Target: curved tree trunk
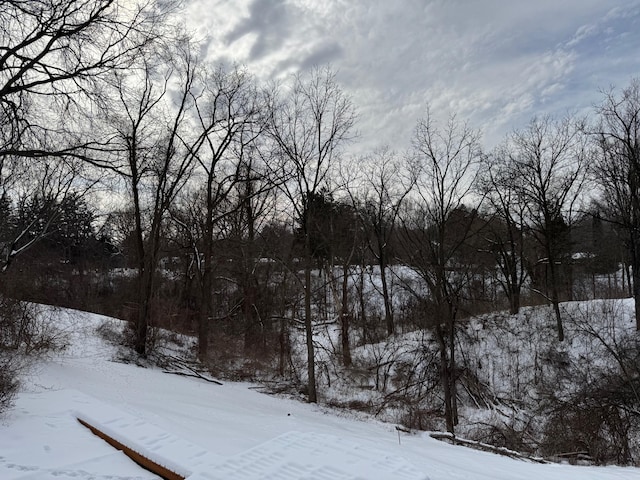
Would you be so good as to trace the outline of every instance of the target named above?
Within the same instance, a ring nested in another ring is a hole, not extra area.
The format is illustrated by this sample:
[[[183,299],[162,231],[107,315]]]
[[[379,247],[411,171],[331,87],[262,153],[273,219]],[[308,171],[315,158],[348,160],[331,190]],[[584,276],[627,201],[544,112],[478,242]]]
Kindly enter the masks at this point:
[[[386,273],[387,264],[384,251],[381,248],[378,256],[382,287],[384,307],[385,311],[385,322],[388,336],[394,335],[395,327],[391,302]]]

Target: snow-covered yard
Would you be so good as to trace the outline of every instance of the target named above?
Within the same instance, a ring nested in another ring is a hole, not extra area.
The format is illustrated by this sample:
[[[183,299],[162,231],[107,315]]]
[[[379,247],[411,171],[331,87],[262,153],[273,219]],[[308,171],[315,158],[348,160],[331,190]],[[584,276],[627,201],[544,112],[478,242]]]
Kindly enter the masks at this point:
[[[244,383],[226,383],[221,386],[197,379],[167,374],[158,369],[144,368],[112,361],[115,349],[96,334],[96,328],[107,320],[100,316],[62,310],[55,316],[70,331],[71,345],[65,353],[38,365],[26,382],[16,404],[0,422],[0,479],[108,479],[117,480],[158,478],[141,468],[79,423],[77,417],[89,420],[122,443],[180,471],[189,479],[395,479],[550,479],[592,479],[597,480],[640,479],[640,469],[620,467],[587,467],[553,464],[540,465],[446,444],[433,439],[426,434],[398,434],[394,425],[333,412],[322,407],[262,394]]]

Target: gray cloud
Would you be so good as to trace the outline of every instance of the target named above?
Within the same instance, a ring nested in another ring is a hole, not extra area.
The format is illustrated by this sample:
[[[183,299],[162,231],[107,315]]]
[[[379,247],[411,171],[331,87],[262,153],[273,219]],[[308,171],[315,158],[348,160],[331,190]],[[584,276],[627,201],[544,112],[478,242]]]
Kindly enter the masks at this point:
[[[640,45],[640,0],[539,0],[535,2],[504,0],[408,0],[401,2],[382,0],[217,0],[207,15],[203,6],[213,0],[192,0],[201,24],[209,24],[211,58],[232,58],[247,65],[260,79],[281,78],[318,64],[329,63],[338,71],[338,79],[360,110],[360,149],[368,149],[384,142],[401,149],[407,146],[416,121],[430,104],[434,113],[443,116],[453,111],[484,131],[487,146],[497,143],[504,133],[527,123],[533,115],[587,109],[598,100],[598,87],[626,84],[633,75],[640,75],[638,53]]]
[[[308,70],[317,65],[329,64],[333,63],[342,56],[343,48],[338,42],[328,42],[322,44],[316,45],[310,53],[303,58],[299,64],[300,70]]]
[[[248,61],[259,59],[267,52],[283,47],[284,40],[292,33],[293,24],[291,20],[287,3],[280,0],[253,0],[249,8],[249,15],[240,21],[234,29],[226,35],[227,42],[231,43],[248,34],[255,34],[257,38],[252,47],[249,54]]]

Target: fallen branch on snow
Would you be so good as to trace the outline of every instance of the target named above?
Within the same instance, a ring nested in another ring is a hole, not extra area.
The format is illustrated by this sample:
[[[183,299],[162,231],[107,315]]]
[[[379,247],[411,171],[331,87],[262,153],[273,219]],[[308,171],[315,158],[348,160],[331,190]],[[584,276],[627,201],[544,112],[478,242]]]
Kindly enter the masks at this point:
[[[191,365],[186,361],[170,354],[165,356],[169,360],[163,372],[173,374],[190,377],[199,378],[211,383],[219,385],[223,385],[223,383],[213,378],[209,375],[201,370],[195,365]]]
[[[552,463],[542,458],[531,456],[503,447],[499,447],[481,442],[460,438],[448,432],[433,432],[429,435],[435,439],[442,441],[447,441],[455,445],[460,445],[509,457],[521,460],[545,464]]]

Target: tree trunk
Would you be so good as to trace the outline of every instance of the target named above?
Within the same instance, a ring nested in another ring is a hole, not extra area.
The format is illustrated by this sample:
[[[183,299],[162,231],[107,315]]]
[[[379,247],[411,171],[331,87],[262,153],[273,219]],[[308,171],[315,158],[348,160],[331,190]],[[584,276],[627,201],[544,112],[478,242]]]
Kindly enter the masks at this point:
[[[209,347],[210,319],[211,319],[213,307],[212,301],[213,279],[213,269],[212,262],[213,248],[212,227],[209,221],[210,216],[207,220],[205,242],[202,263],[203,261],[200,288],[200,305],[198,319],[198,358],[203,361],[208,357]],[[199,262],[200,258],[195,260]]]
[[[306,260],[305,271],[305,328],[307,352],[308,372],[308,403],[316,403],[317,399],[315,373],[315,357],[313,339],[313,329],[311,311],[311,259],[309,253]]]
[[[213,280],[213,242],[214,244],[213,219],[216,206],[213,191],[213,168],[208,173],[207,182],[206,215],[205,221],[203,253],[201,274],[200,293],[200,306],[198,318],[198,358],[203,361],[208,357],[209,347],[210,321],[212,315],[213,306],[212,302]],[[199,257],[196,262],[200,263]]]
[[[632,279],[631,286],[633,294],[635,310],[636,329],[640,331],[640,233],[635,228],[632,234],[632,238],[631,259],[632,263],[631,268],[631,275]]]
[[[257,291],[258,287],[252,272],[247,272],[243,280],[244,284],[243,289],[243,304],[242,309],[245,322],[244,335],[244,349],[247,354],[262,355],[266,353],[266,333],[257,308]]]
[[[452,422],[454,427],[458,425],[459,421],[458,417],[457,398],[457,374],[455,348],[455,324],[456,318],[455,307],[449,307],[449,340],[448,344],[449,348],[449,369],[448,367],[450,385],[451,411]],[[452,430],[451,433],[455,433]]]
[[[519,313],[520,307],[520,287],[518,275],[518,267],[517,262],[514,258],[510,258],[508,266],[510,273],[511,280],[510,281],[510,286],[511,294],[509,299],[510,301],[510,313],[514,315]]]
[[[146,343],[148,331],[148,323],[150,315],[150,304],[153,288],[152,282],[153,282],[152,262],[148,257],[148,253],[142,245],[140,240],[138,270],[138,310],[135,325],[134,350],[141,356],[146,356]]]
[[[212,309],[212,272],[210,255],[205,254],[203,270],[201,282],[201,293],[200,306],[198,318],[198,358],[202,361],[206,360],[209,350],[209,343],[210,321]]]
[[[135,325],[134,349],[137,354],[145,358],[147,354],[146,345],[148,333],[148,321],[150,310],[149,305],[149,301],[147,297],[147,288],[143,285],[141,288],[141,297],[139,300],[139,305]]]
[[[555,258],[552,252],[551,246],[547,243],[546,247],[550,278],[549,281],[551,288],[551,301],[556,319],[558,334],[558,341],[563,342],[565,338],[559,303],[559,290],[556,266],[555,263]]]
[[[386,273],[387,261],[386,263],[385,254],[381,246],[378,256],[382,287],[384,307],[385,309],[385,322],[387,330],[387,333],[390,337],[395,332],[395,327],[392,308],[389,291]]]
[[[244,182],[245,188],[244,197],[242,201],[246,218],[247,240],[246,246],[242,249],[243,253],[243,270],[242,277],[244,294],[243,305],[243,310],[245,321],[245,336],[244,341],[245,351],[249,352],[257,348],[260,355],[265,355],[267,347],[265,327],[260,314],[257,308],[258,302],[258,293],[259,289],[258,278],[255,272],[254,264],[256,256],[254,249],[255,237],[255,224],[256,220],[252,202],[254,191],[252,180],[248,179]]]
[[[443,389],[444,401],[444,410],[445,422],[447,431],[453,434],[455,433],[455,420],[451,376],[449,365],[449,358],[447,344],[447,340],[443,331],[442,327],[439,322],[435,327],[436,338],[439,346],[440,358],[440,368],[441,384]]]
[[[352,360],[350,348],[349,327],[350,329],[350,314],[348,306],[348,265],[344,265],[343,268],[342,294],[341,315],[341,333],[342,349],[343,363],[345,367],[350,367],[352,364]]]
[[[510,313],[513,315],[518,314],[520,309],[520,293],[517,289],[513,289],[511,293],[510,299]]]
[[[148,304],[147,287],[149,283],[146,277],[148,268],[144,257],[139,256],[144,254],[144,250],[138,252],[139,258],[138,265],[138,275],[137,310],[135,319],[134,338],[134,349],[140,356],[146,356],[147,321],[148,317]]]
[[[148,329],[151,319],[151,303],[155,288],[155,273],[158,261],[160,242],[160,234],[162,218],[160,212],[155,212],[146,249],[142,247],[143,257],[139,263],[142,269],[140,273],[139,298],[139,309],[137,321],[134,348],[139,355],[144,356],[148,354],[146,346],[148,334]]]
[[[278,341],[279,339],[279,348],[278,367],[278,371],[280,376],[284,376],[286,360],[287,356],[288,348],[288,340],[286,330],[286,323],[283,316],[280,320],[279,331]]]
[[[311,273],[313,258],[312,259],[309,231],[310,220],[307,212],[305,220],[305,233],[304,237],[305,245],[305,269],[304,273],[305,279],[305,330],[307,353],[307,368],[308,378],[307,391],[309,403],[317,403],[317,398],[315,372],[315,356],[313,338],[313,325],[311,307],[312,294]]]
[[[359,301],[360,305],[360,313],[362,326],[362,330],[363,344],[367,344],[368,337],[368,333],[366,309],[366,305],[364,296],[365,294],[364,290],[365,286],[364,278],[365,272],[364,273],[365,268],[363,264],[360,267],[359,283],[360,283]]]
[[[636,325],[636,329],[640,331],[640,173],[638,161],[633,148],[628,150],[630,154],[628,159],[629,163],[628,181],[630,192],[630,220],[629,231],[631,270],[631,278],[629,278],[629,289],[634,299]]]
[[[135,130],[132,139],[132,146],[129,152],[129,160],[132,172],[131,180],[131,184],[134,207],[135,230],[134,234],[137,259],[138,275],[138,308],[135,326],[134,350],[141,356],[146,355],[147,320],[148,316],[148,305],[146,291],[146,276],[148,268],[147,263],[146,252],[142,229],[142,213],[139,195],[139,191],[137,166],[135,142]]]

